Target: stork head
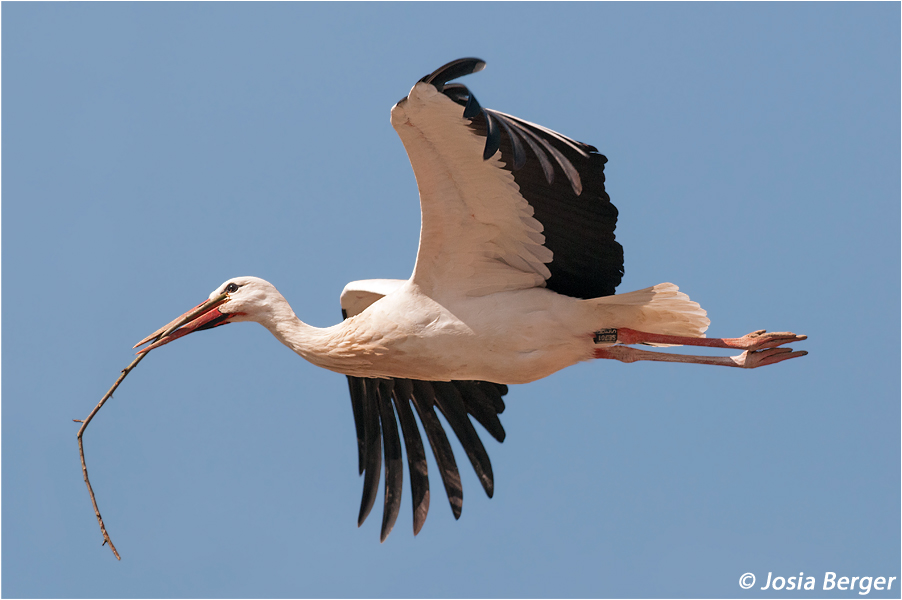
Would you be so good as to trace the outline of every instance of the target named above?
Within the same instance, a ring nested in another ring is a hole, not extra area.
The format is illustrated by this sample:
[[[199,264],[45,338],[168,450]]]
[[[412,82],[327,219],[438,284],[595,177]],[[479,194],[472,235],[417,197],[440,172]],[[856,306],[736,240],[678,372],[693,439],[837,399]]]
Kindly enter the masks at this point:
[[[254,321],[266,324],[273,318],[276,313],[290,308],[282,296],[271,283],[259,278],[247,276],[229,279],[219,286],[210,294],[208,299],[197,306],[140,341],[134,348],[150,343],[138,352],[146,352],[193,332],[208,329],[233,322],[246,321]]]

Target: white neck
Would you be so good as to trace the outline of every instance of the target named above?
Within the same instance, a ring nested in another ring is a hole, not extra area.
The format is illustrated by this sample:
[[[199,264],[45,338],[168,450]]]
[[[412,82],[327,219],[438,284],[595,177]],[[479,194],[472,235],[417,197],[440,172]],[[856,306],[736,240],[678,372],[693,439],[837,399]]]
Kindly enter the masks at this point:
[[[319,328],[306,324],[297,317],[284,297],[280,296],[271,300],[266,311],[258,315],[255,320],[265,327],[282,343],[312,364],[341,373],[353,372],[356,366],[368,365],[369,361],[362,354],[359,347],[348,340],[349,329],[346,321],[327,328]]]

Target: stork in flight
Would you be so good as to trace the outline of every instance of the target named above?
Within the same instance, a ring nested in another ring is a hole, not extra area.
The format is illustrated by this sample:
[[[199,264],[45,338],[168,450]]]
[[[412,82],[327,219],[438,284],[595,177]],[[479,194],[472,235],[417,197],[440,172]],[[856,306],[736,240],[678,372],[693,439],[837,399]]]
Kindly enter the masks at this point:
[[[448,438],[436,414],[437,407],[458,438],[489,497],[493,496],[493,475],[489,458],[469,417],[476,419],[499,443],[506,437],[499,419],[508,385],[532,382],[581,361],[593,359],[648,360],[755,368],[806,355],[781,345],[806,339],[805,335],[757,331],[739,338],[705,338],[709,322],[705,311],[670,282],[623,294],[614,294],[623,274],[623,249],[613,236],[618,213],[604,189],[606,158],[593,147],[505,113],[483,108],[464,85],[448,82],[483,69],[484,61],[468,57],[448,63],[420,80],[391,110],[391,122],[406,148],[419,188],[422,222],[415,267],[409,280],[368,280],[349,283],[341,293],[342,323],[322,329],[303,323],[272,284],[256,277],[236,277],[223,283],[191,313],[192,319],[166,337],[166,326],[137,344],[143,353],[192,332],[240,321],[259,322],[284,344],[311,363],[348,376],[358,446],[359,472],[365,475],[358,524],[362,524],[373,507],[384,461],[385,485],[381,540],[386,540],[400,509],[403,473],[401,436],[405,444],[413,503],[413,534],[418,534],[426,518],[430,498],[426,455],[414,412],[430,444],[455,518],[462,512],[462,484]],[[737,357],[693,356],[630,348],[633,344],[703,346],[743,350]]]

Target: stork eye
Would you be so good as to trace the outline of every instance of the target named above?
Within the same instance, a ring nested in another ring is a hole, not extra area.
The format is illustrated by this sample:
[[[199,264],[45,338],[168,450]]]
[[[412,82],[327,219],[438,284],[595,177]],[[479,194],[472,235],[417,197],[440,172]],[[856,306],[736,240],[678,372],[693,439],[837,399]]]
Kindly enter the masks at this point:
[[[229,283],[226,287],[224,291],[228,293],[232,293],[237,291],[238,290],[240,286],[234,283]]]

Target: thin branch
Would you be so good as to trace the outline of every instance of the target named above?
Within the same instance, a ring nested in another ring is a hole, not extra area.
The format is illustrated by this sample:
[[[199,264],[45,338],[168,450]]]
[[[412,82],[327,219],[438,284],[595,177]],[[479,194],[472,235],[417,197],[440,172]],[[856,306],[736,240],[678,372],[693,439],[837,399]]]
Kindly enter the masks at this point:
[[[149,352],[145,350],[139,352],[134,360],[125,368],[112,386],[84,421],[73,419],[73,421],[82,423],[77,435],[83,475],[104,540],[103,545],[108,543],[117,560],[122,560],[105,528],[88,475],[83,444],[83,435],[89,423],[126,377]],[[195,318],[200,314],[214,306],[218,305],[225,297],[225,293],[219,297],[205,303],[158,331],[146,341],[155,342],[170,335],[181,326]]]
[[[84,479],[89,493],[105,544],[108,543],[117,560],[122,560],[105,528],[95,497],[89,478],[86,463],[83,444],[83,434],[90,422],[107,400],[112,397],[113,393],[132,369],[143,359],[146,353],[140,353],[121,373],[117,380],[96,406],[82,423],[77,435],[80,456]]]

